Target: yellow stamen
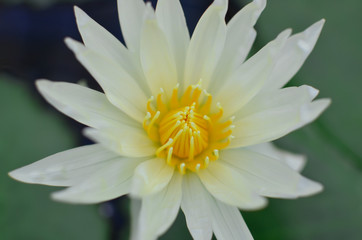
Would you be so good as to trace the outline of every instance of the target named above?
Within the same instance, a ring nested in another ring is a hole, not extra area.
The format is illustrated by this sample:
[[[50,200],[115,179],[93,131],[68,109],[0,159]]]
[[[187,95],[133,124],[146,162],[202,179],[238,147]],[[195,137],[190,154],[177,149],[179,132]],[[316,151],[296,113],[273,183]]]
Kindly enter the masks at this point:
[[[235,127],[232,123],[234,118],[221,122],[224,111],[220,103],[217,103],[218,113],[211,113],[210,111],[212,104],[212,95],[201,89],[201,81],[196,85],[188,86],[183,95],[179,97],[179,84],[174,88],[169,98],[168,98],[163,90],[157,95],[156,104],[152,105],[154,99],[152,96],[147,103],[147,113],[143,122],[143,126],[150,138],[160,146],[156,151],[157,157],[164,157],[168,165],[178,168],[181,174],[186,174],[187,169],[194,172],[198,172],[208,167],[211,162],[219,159],[219,150],[228,146],[232,138],[231,133]]]

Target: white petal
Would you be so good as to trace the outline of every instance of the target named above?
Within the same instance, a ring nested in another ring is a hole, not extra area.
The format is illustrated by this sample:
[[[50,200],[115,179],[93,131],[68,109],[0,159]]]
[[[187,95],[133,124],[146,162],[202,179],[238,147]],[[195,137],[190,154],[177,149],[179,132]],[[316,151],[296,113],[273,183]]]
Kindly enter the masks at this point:
[[[322,191],[323,190],[323,186],[319,183],[306,178],[302,176],[299,182],[298,189],[298,197],[305,197],[313,195],[318,193]]]
[[[135,56],[126,49],[121,42],[106,30],[87,15],[87,14],[77,7],[74,8],[77,21],[78,28],[81,35],[84,43],[88,48],[97,53],[111,59],[121,65],[123,69],[139,83],[146,91],[147,87],[140,64],[136,60]]]
[[[311,26],[303,32],[292,36],[288,40],[285,46],[282,50],[277,63],[267,83],[264,88],[267,90],[272,88],[276,89],[281,87],[287,83],[295,74],[300,68],[303,64],[306,59],[313,49],[316,43],[321,31],[325,21],[324,19],[316,23]]]
[[[109,59],[87,48],[78,42],[69,38],[68,37],[65,41],[69,48],[75,53],[78,60],[82,63],[98,82],[102,87],[111,103],[139,122],[143,121],[146,109],[147,97],[132,77],[124,71],[120,65]]]
[[[250,146],[248,149],[267,156],[280,161],[286,164],[291,168],[299,172],[303,169],[306,163],[306,157],[303,155],[292,153],[278,148],[271,143],[267,142],[269,143],[264,143]]]
[[[229,146],[231,148],[246,146],[272,141],[281,137],[313,121],[330,105],[330,99],[322,99],[311,102],[311,99],[315,97],[315,91],[308,91],[312,88],[304,87],[299,88],[288,88],[280,90],[276,90],[269,93],[261,94],[256,99],[252,101],[236,115],[238,120],[234,122],[235,127],[233,134],[235,137]],[[290,93],[295,93],[296,95],[294,95]]]
[[[141,162],[145,161],[145,159],[139,158],[118,158],[107,162],[105,165],[91,176],[83,181],[81,183],[61,191],[53,193],[52,197],[54,200],[71,203],[93,204],[113,199],[129,193],[131,188],[131,181],[134,170]]]
[[[259,111],[278,108],[283,107],[293,106],[297,107],[306,103],[311,102],[318,94],[320,91],[310,86],[305,85],[298,87],[291,87],[280,89],[273,89],[269,91],[264,91],[256,96],[235,115],[237,119],[249,116]]]
[[[140,213],[142,201],[140,199],[132,198],[131,199],[131,205],[130,209],[131,213],[131,227],[130,236],[130,240],[138,240],[140,239],[139,234],[139,229]]]
[[[212,237],[212,221],[210,212],[209,201],[210,196],[208,197],[209,193],[205,190],[196,174],[186,174],[183,178],[182,193],[182,197],[181,208],[185,215],[188,228],[194,240],[210,240]]]
[[[160,87],[166,91],[166,95],[170,96],[173,88],[177,85],[177,72],[175,62],[168,45],[168,43],[162,31],[157,25],[157,21],[154,19],[150,19],[145,21],[141,37],[141,59],[143,70],[149,85],[152,93],[155,97],[160,91]]]
[[[94,141],[101,144],[105,147],[113,151],[118,153],[122,156],[133,157],[140,157],[153,156],[158,148],[155,143],[147,137],[143,131],[139,131],[132,128],[125,128],[119,129],[115,128],[108,131],[100,131],[95,129],[87,128],[83,131],[85,136]]]
[[[177,68],[179,82],[181,82],[183,78],[184,71],[185,61],[188,45],[189,45],[190,37],[186,23],[185,17],[179,0],[161,0],[157,1],[156,16],[159,26],[164,33],[167,40]]]
[[[203,15],[197,25],[191,39],[186,58],[185,74],[183,87],[185,88],[192,84],[197,84],[201,79],[203,88],[207,89],[213,73],[223,49],[225,40],[226,30],[226,25],[224,19],[228,1],[222,0],[220,1],[215,1],[214,4],[209,7]]]
[[[118,8],[119,18],[123,36],[128,48],[129,49],[137,54],[139,53],[140,45],[140,40],[141,30],[143,26],[144,21],[147,16],[151,14],[152,15],[153,10],[151,6],[147,4],[142,0],[118,0]]]
[[[256,32],[253,27],[255,24],[260,14],[263,10],[266,4],[265,0],[259,1],[254,1],[246,6],[241,10],[231,19],[227,25],[227,31],[226,40],[222,54],[212,77],[212,84],[211,89],[215,88],[216,89],[220,87],[223,82],[221,79],[225,79],[229,78],[233,70],[243,63],[252,46],[253,43],[256,36]]]
[[[213,217],[213,228],[215,235],[218,240],[254,240],[249,230],[238,209],[238,208],[227,205],[215,199],[212,199],[212,202],[209,203]]]
[[[166,231],[172,224],[176,218],[179,211],[182,194],[181,187],[182,180],[182,176],[176,171],[172,179],[166,187],[160,192],[144,198],[143,197],[141,210],[140,215],[140,227],[139,232],[140,236],[139,240],[150,240],[155,239]]]
[[[148,195],[153,194],[162,190],[168,184],[172,177],[174,173],[174,168],[170,166],[166,163],[165,159],[161,158],[156,158],[147,161],[139,165],[135,171],[133,179],[132,191],[131,193],[135,196],[144,196]]]
[[[53,82],[46,80],[39,80],[35,83],[38,89],[45,99],[60,111],[83,124],[99,129],[112,126],[122,125],[135,126],[135,121],[133,120],[109,102],[104,94],[82,86],[75,84],[63,82]]]
[[[208,191],[216,198],[221,201],[230,205],[236,206],[241,209],[249,210],[254,209],[260,209],[266,205],[266,199],[261,197],[251,190],[250,187],[238,172],[233,169],[225,164],[221,161],[216,161],[211,163],[210,163],[209,167],[199,172],[199,176],[202,182],[205,186]]]
[[[217,95],[214,92],[215,101],[222,103],[224,110],[224,116],[229,117],[240,109],[251,99],[258,93],[269,76],[269,75],[273,68],[280,50],[285,43],[290,34],[290,30],[286,30],[279,35],[275,40],[269,43],[256,54],[249,59],[236,70],[222,87],[218,89]]]
[[[23,182],[35,184],[40,184],[56,186],[71,186],[79,183],[107,164],[114,159],[119,157],[117,154],[105,149],[104,147],[98,144],[93,144],[95,145],[84,146],[61,152],[50,156],[31,164],[13,171],[8,174],[15,179]]]
[[[220,159],[238,172],[238,173],[246,182],[246,184],[263,196],[271,197],[290,198],[294,198],[298,196],[298,185],[301,178],[298,172],[295,171],[282,162],[258,153],[239,148],[240,149],[225,150],[220,153]]]
[[[225,204],[217,200],[209,194],[200,181],[194,174],[188,174],[188,176],[184,176],[183,191],[183,197],[181,205],[186,217],[188,227],[192,235],[195,240],[210,240],[212,235],[211,227],[214,232],[217,239],[220,240],[237,240],[244,239],[246,240],[253,239],[238,209],[234,207]]]

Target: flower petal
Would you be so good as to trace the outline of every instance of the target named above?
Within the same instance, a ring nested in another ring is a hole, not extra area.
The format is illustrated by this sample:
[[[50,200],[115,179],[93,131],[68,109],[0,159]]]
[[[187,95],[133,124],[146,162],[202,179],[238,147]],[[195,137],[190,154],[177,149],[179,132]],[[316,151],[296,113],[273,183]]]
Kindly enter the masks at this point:
[[[119,156],[115,153],[105,149],[104,147],[98,144],[90,145],[76,148],[58,153],[21,168],[15,170],[9,173],[10,176],[15,179],[23,182],[35,184],[41,184],[55,186],[71,186],[80,182],[85,178],[90,176],[100,168]]]
[[[290,34],[290,30],[287,30],[278,35],[278,36],[275,40],[269,43],[256,54],[239,67],[223,85],[219,88],[217,92],[213,92],[216,102],[221,102],[224,109],[224,116],[229,117],[240,109],[251,99],[258,93],[263,86],[264,82],[268,79],[269,75],[273,68],[280,50],[285,43]]]
[[[179,0],[159,0],[157,3],[156,12],[156,16],[159,27],[161,28],[168,42],[168,45],[173,56],[174,60],[176,64],[178,76],[178,82],[182,82],[184,72],[185,60],[188,46],[190,41],[190,37],[186,23],[185,17]]]
[[[302,176],[299,182],[298,189],[298,197],[307,197],[318,193],[322,191],[324,186],[319,183],[306,178]]]
[[[108,58],[121,65],[124,70],[135,80],[137,81],[142,89],[146,91],[147,87],[140,63],[136,61],[136,57],[131,52],[126,49],[122,43],[105,29],[88,16],[87,14],[77,7],[74,8],[77,21],[78,28],[83,40],[85,46],[101,55]]]
[[[121,66],[109,59],[87,48],[78,42],[69,38],[68,37],[65,41],[68,46],[75,54],[77,58],[88,70],[98,82],[101,86],[110,102],[130,116],[136,120],[142,122],[145,114],[147,98],[145,94],[132,77],[123,70]]]
[[[142,200],[134,198],[132,198],[130,199],[131,203],[130,205],[131,217],[131,225],[130,236],[130,240],[139,240],[139,230],[140,212],[141,208]]]
[[[252,189],[253,189],[263,196],[282,198],[295,198],[305,195],[304,190],[310,194],[316,192],[314,188],[315,186],[311,181],[307,180],[298,173],[285,164],[277,160],[255,152],[250,151],[246,149],[238,148],[240,149],[226,150],[221,152],[220,159],[238,172]],[[307,186],[310,182],[312,186]]]
[[[173,88],[177,85],[177,72],[175,62],[168,45],[168,42],[160,28],[159,28],[155,19],[149,19],[145,21],[141,37],[141,61],[144,73],[151,89],[152,94],[155,96],[160,92],[160,88],[166,91],[166,95],[170,96]]]
[[[229,148],[234,148],[262,143],[272,141],[281,137],[313,121],[330,105],[330,99],[322,99],[311,102],[311,100],[316,94],[305,91],[306,87],[301,87],[299,88],[289,88],[273,91],[262,95],[245,106],[236,116],[237,120],[234,122],[235,128],[232,133],[235,137],[229,146]],[[292,93],[296,93],[296,95],[290,94]]]
[[[137,131],[132,128],[126,128],[118,129],[116,128],[112,129],[108,129],[108,131],[101,131],[94,129],[90,128],[86,128],[83,132],[85,136],[94,141],[101,144],[105,147],[117,153],[122,156],[133,157],[143,157],[152,156],[156,153],[157,148],[156,144],[148,138],[146,134],[142,131]]]
[[[137,126],[133,120],[109,102],[104,94],[82,86],[75,84],[63,82],[53,82],[46,80],[37,80],[36,85],[39,91],[47,101],[60,111],[65,114],[81,123],[98,129],[107,127],[120,125]]]
[[[207,89],[213,73],[223,49],[225,40],[226,30],[226,25],[224,19],[227,7],[227,1],[223,0],[217,0],[205,12],[198,23],[192,36],[189,47],[187,52],[186,61],[184,83],[184,88],[192,84],[197,84],[201,79],[203,88]]]
[[[169,182],[174,174],[174,168],[170,166],[166,163],[165,159],[161,158],[156,158],[147,161],[141,164],[136,168],[133,180],[132,190],[131,194],[137,197],[140,196],[142,197],[159,192],[166,187]]]
[[[212,222],[209,205],[209,199],[211,196],[208,197],[209,193],[205,190],[196,174],[186,174],[183,178],[182,193],[182,197],[181,208],[185,215],[188,228],[194,240],[210,240],[212,236]]]
[[[147,159],[140,158],[123,158],[119,157],[108,162],[100,169],[91,176],[83,181],[81,183],[61,191],[56,192],[52,194],[52,199],[59,201],[71,203],[92,204],[101,202],[113,199],[129,193],[131,189],[132,177],[135,167]]]
[[[265,7],[266,1],[264,0],[259,1],[257,0],[250,3],[241,10],[231,19],[227,25],[227,32],[226,39],[223,51],[219,61],[212,77],[210,89],[218,89],[221,85],[224,82],[219,79],[228,79],[233,71],[244,62],[245,59],[251,48],[256,36],[256,32],[253,27],[255,24],[259,16]]]
[[[186,217],[188,227],[192,235],[195,240],[210,240],[212,235],[212,230],[214,231],[215,235],[218,240],[228,240],[253,239],[238,209],[234,207],[225,204],[219,201],[209,194],[195,174],[187,174],[189,175],[184,177],[183,192],[183,199],[181,205]],[[184,195],[188,195],[185,198]]]
[[[250,146],[248,149],[267,156],[280,161],[286,164],[291,168],[296,171],[301,172],[304,167],[306,163],[306,157],[303,155],[293,153],[283,150],[280,149],[273,145],[272,143],[268,142],[269,143],[264,143]]]
[[[245,179],[233,169],[225,164],[221,161],[216,161],[209,164],[208,168],[204,169],[199,172],[199,176],[202,182],[206,188],[214,197],[223,202],[231,205],[236,206],[241,209],[250,210],[255,209],[259,209],[265,206],[267,202],[265,198],[261,197],[251,190],[248,185],[246,185]]]
[[[268,81],[264,87],[265,90],[272,89],[280,88],[283,86],[293,77],[303,64],[306,59],[313,49],[316,43],[321,31],[325,21],[324,18],[318,22],[314,24],[307,29],[303,32],[290,37],[282,50],[277,63]]]
[[[215,199],[211,199],[213,200],[209,203],[213,217],[212,216],[213,224],[213,230],[217,239],[220,240],[254,240],[250,232],[237,207],[230,206],[223,203]]]
[[[172,178],[166,187],[160,192],[144,198],[143,197],[141,210],[140,215],[140,219],[139,240],[151,240],[155,239],[166,231],[172,224],[176,218],[179,211],[181,201],[182,193],[181,188],[182,176],[176,171]]]
[[[118,10],[119,18],[123,36],[129,50],[136,53],[138,56],[140,47],[140,39],[141,31],[145,19],[148,15],[152,15],[153,10],[151,5],[146,3],[142,0],[118,0]]]

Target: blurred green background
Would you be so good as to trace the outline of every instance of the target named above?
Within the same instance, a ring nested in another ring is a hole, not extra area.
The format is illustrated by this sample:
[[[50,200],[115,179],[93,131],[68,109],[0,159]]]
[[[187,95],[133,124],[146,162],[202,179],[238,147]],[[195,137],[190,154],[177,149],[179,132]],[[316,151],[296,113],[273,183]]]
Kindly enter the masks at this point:
[[[35,239],[128,239],[128,199],[124,198],[104,204],[87,206],[62,204],[50,200],[49,193],[57,188],[23,184],[8,178],[7,172],[57,152],[87,143],[80,135],[81,127],[47,105],[35,90],[33,83],[36,78],[42,77],[73,82],[85,77],[93,85],[91,78],[73,58],[72,54],[62,45],[63,34],[78,38],[71,6],[76,2],[96,19],[120,37],[116,24],[115,0],[103,1],[7,0],[0,4],[0,211],[0,240]],[[310,85],[320,90],[320,97],[332,98],[332,105],[316,122],[277,141],[278,145],[291,151],[305,154],[309,157],[303,175],[322,183],[326,188],[320,195],[296,200],[271,199],[268,207],[262,211],[242,213],[255,239],[302,240],[338,239],[359,240],[362,235],[362,71],[362,13],[362,2],[358,0],[270,0],[256,26],[258,33],[254,50],[259,49],[286,28],[293,28],[293,32],[299,32],[320,19],[325,17],[326,23],[316,47],[302,68],[289,85]],[[199,16],[212,1],[182,1],[191,27]],[[186,227],[184,218],[181,213],[174,225],[161,239],[191,239]],[[248,1],[231,1],[229,17]],[[48,17],[52,25],[47,29],[42,20]],[[30,28],[31,24],[39,24],[38,28]],[[16,18],[16,23],[8,21],[11,17]],[[104,20],[109,14],[113,16],[111,20]],[[53,58],[46,51],[52,50]]]

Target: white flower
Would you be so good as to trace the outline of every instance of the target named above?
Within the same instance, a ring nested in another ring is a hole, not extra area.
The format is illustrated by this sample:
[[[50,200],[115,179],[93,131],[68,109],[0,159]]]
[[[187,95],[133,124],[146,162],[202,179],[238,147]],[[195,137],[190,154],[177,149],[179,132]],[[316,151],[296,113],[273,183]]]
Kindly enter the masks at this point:
[[[304,157],[276,149],[270,142],[283,136],[314,120],[331,102],[327,99],[312,101],[318,94],[317,90],[309,86],[281,88],[293,77],[313,48],[321,31],[324,20],[319,21],[301,33],[290,36],[292,30],[286,30],[252,57],[245,60],[256,35],[253,26],[265,6],[265,0],[256,0],[245,7],[226,25],[224,20],[228,2],[224,0],[215,0],[200,19],[191,40],[186,25],[184,15],[178,0],[159,0],[155,11],[141,0],[118,0],[118,7],[121,26],[127,49],[109,33],[79,9],[75,8],[77,23],[85,45],[69,38],[65,42],[102,87],[105,94],[75,84],[37,80],[37,86],[42,95],[61,112],[88,126],[83,133],[98,144],[80,147],[56,154],[10,173],[11,177],[24,182],[69,187],[52,195],[53,199],[71,203],[97,203],[129,194],[135,199],[142,199],[142,205],[139,211],[135,202],[133,239],[155,239],[169,228],[181,207],[186,217],[187,225],[194,239],[211,239],[213,232],[218,239],[253,239],[238,209],[259,209],[267,204],[266,197],[293,198],[311,195],[321,191],[322,185],[305,178],[299,174],[304,165]]]

